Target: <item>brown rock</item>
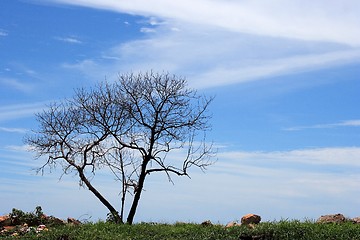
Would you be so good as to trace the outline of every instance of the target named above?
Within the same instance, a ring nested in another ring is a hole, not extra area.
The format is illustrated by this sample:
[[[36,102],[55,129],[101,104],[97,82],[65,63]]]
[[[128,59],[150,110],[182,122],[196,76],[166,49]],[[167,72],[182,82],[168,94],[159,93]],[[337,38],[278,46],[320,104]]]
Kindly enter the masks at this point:
[[[48,227],[47,229],[46,225],[42,224],[40,225],[36,228],[36,232],[47,231],[48,231]]]
[[[67,222],[58,218],[54,217],[55,216],[51,216],[47,218],[46,221],[47,222],[51,224],[52,225],[65,225]]]
[[[12,222],[10,216],[8,215],[3,215],[5,216],[0,216],[0,227],[5,226],[10,226]]]
[[[16,226],[5,226],[3,227],[5,231],[9,231],[13,230]]]
[[[254,214],[246,214],[248,215],[244,215],[241,219],[241,224],[244,225],[251,225],[260,223],[261,219],[262,218],[258,215]]]
[[[226,228],[230,228],[235,226],[239,226],[241,225],[236,222],[230,222],[224,227]]]
[[[344,215],[340,214],[334,214],[332,215],[324,215],[317,219],[319,220],[315,221],[318,223],[342,223],[346,221],[346,219]]]
[[[352,219],[353,222],[357,224],[360,224],[360,217],[356,217]]]
[[[81,225],[81,222],[79,220],[72,218],[68,218],[67,221],[69,224],[76,225]]]

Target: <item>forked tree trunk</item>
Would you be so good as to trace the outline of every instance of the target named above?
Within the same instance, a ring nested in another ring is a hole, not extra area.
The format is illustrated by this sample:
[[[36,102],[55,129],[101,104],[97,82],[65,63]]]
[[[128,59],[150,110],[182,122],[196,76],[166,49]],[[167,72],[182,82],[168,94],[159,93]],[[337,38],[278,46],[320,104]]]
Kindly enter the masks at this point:
[[[141,195],[143,188],[146,175],[146,171],[147,163],[150,161],[147,159],[145,160],[144,160],[139,178],[138,184],[136,190],[132,204],[130,209],[129,214],[127,218],[127,223],[131,225],[133,222],[134,218],[137,208]]]

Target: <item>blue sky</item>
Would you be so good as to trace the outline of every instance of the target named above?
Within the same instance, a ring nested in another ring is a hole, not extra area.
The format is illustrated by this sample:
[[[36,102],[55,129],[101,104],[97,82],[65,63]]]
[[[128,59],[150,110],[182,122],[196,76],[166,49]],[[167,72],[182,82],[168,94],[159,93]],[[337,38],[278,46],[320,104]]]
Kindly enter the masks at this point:
[[[91,85],[104,79],[115,80],[118,73],[145,71],[167,71],[187,78],[190,86],[198,89],[199,93],[217,96],[211,107],[213,128],[208,137],[218,148],[217,161],[205,174],[197,170],[192,170],[192,179],[178,178],[173,185],[160,175],[148,179],[135,221],[190,221],[199,222],[207,219],[224,223],[235,220],[248,213],[257,213],[267,220],[316,218],[323,214],[342,213],[349,217],[359,216],[360,194],[360,110],[360,3],[355,0],[334,1],[266,0],[255,1],[209,0],[188,1],[146,0],[121,1],[115,0],[1,0],[0,7],[0,188],[1,195],[0,214],[7,214],[13,207],[30,211],[40,204],[46,213],[62,217],[89,217],[93,220],[104,219],[107,211],[87,190],[79,188],[76,176],[65,176],[59,181],[60,172],[38,176],[31,169],[41,165],[41,159],[35,161],[22,141],[25,134],[37,126],[33,113],[41,111],[47,103],[71,96],[74,88]],[[101,172],[96,183],[115,205],[119,204],[118,185]]]

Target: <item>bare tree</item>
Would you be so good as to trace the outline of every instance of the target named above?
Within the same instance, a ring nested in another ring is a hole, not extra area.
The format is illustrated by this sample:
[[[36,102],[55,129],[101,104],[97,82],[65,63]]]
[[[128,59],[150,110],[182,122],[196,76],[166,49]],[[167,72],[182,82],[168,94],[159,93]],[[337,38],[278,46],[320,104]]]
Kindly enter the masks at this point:
[[[116,222],[124,222],[125,198],[129,194],[132,198],[126,222],[132,224],[144,186],[145,178],[152,173],[159,172],[164,172],[172,183],[172,175],[183,176],[189,176],[188,168],[197,167],[204,171],[211,163],[210,158],[213,153],[211,144],[207,144],[205,134],[209,129],[209,121],[208,107],[213,98],[208,98],[198,95],[196,91],[188,88],[186,80],[167,73],[159,74],[150,72],[143,74],[131,74],[119,75],[118,81],[111,83],[104,82],[91,89],[78,89],[72,99],[50,105],[49,108],[38,114],[39,129],[32,135],[27,137],[25,141],[38,153],[37,157],[46,157],[47,161],[37,170],[42,171],[47,167],[52,168],[60,165],[65,175],[74,172],[79,176],[81,185],[87,187],[109,210]],[[95,187],[92,182],[97,169],[108,169],[121,184],[121,205],[120,214],[106,198]],[[170,152],[182,149],[185,153],[180,161],[175,158],[170,158]]]

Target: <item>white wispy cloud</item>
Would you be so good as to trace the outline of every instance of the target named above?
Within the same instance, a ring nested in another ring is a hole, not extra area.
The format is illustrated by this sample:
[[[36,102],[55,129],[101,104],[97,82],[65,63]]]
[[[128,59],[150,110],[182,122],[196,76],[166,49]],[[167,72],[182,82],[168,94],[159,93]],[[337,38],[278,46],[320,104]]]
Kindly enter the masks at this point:
[[[4,148],[10,151],[17,152],[21,152],[26,153],[28,152],[33,148],[29,145],[9,145]]]
[[[8,33],[4,30],[0,29],[0,37],[4,37],[8,36]]]
[[[66,43],[75,44],[81,44],[84,43],[80,40],[74,37],[55,37],[55,39]]]
[[[344,167],[355,168],[360,167],[360,162],[356,160],[360,153],[360,147],[341,147],[337,148],[323,148],[301,149],[285,151],[261,152],[235,151],[225,151],[219,154],[219,159],[225,159],[224,164],[231,164],[233,167],[227,167],[234,170],[236,172],[241,169],[234,169],[233,166],[242,162],[250,165],[260,167],[262,162],[267,166],[274,167],[274,165],[289,168],[294,168],[293,170],[301,171],[301,169],[297,169],[299,165],[293,165],[296,164],[304,164],[311,168],[315,165],[343,166]],[[303,171],[308,171],[309,169],[305,167]],[[273,170],[278,171],[277,166]]]
[[[284,39],[265,38],[261,37],[217,30],[213,28],[202,28],[198,26],[191,26],[185,25],[179,26],[177,31],[173,31],[174,25],[161,25],[148,39],[129,42],[115,47],[106,52],[106,56],[113,56],[114,61],[104,64],[94,59],[87,59],[75,64],[67,63],[67,67],[79,70],[90,77],[94,76],[99,77],[112,75],[116,76],[116,72],[141,71],[151,69],[160,71],[165,70],[187,76],[190,83],[193,87],[200,88],[212,87],[265,79],[270,77],[309,71],[360,62],[360,50],[348,48],[337,45],[322,44],[311,42],[301,42]]]
[[[32,89],[33,91],[33,85],[29,84],[31,83],[26,83],[18,79],[12,78],[6,78],[0,77],[0,85],[3,85],[3,87],[9,87],[16,90],[23,92],[30,92]],[[27,73],[30,74],[32,73]]]
[[[148,1],[138,0],[129,2],[112,0],[104,1],[97,0],[83,1],[56,0],[55,2],[66,4],[71,4],[141,15],[148,17],[140,31],[144,33],[150,33],[146,39],[130,41],[104,51],[106,56],[112,56],[113,62],[102,63],[94,58],[75,63],[65,63],[66,67],[79,70],[90,77],[116,76],[118,72],[141,71],[152,69],[158,71],[164,70],[187,76],[191,86],[198,88],[213,87],[271,78],[271,77],[353,64],[358,64],[360,60],[360,29],[356,26],[360,25],[360,5],[357,1],[347,0],[340,3],[324,1],[316,2],[290,1],[223,1],[219,2],[207,0],[172,2],[161,0]]]
[[[360,127],[360,120],[347,120],[345,121],[344,121],[336,123],[323,124],[319,124],[308,126],[301,126],[286,128],[283,130],[290,131],[297,131],[309,129],[321,129],[328,128],[347,127]]]
[[[213,69],[194,77],[197,81],[195,86],[199,88],[202,87],[210,87],[257,80],[264,78],[309,71],[314,70],[328,68],[334,66],[338,66],[345,65],[352,62],[360,62],[360,50],[356,51],[352,50],[346,50],[344,51],[337,51],[328,53],[310,54],[299,54],[299,55],[269,60],[263,60],[259,59],[258,64],[254,65],[245,65],[240,62],[236,66],[236,63],[231,66],[226,66],[225,64],[217,66]],[[212,82],[208,80],[212,78]]]
[[[34,116],[34,114],[43,110],[49,102],[34,102],[36,103],[31,103],[17,104],[5,106],[0,106],[0,121],[5,121],[15,119],[25,118],[27,117]]]
[[[21,62],[11,62],[8,66],[4,68],[4,71],[10,74],[15,74],[19,76],[24,76],[24,75],[29,78],[38,78],[38,72],[25,64]]]
[[[15,133],[20,133],[22,134],[27,132],[30,130],[23,128],[14,128],[4,127],[0,127],[0,131],[4,132]]]
[[[147,33],[153,33],[157,31],[155,30],[157,29],[144,27],[140,29],[140,32]]]
[[[189,0],[173,2],[175,1],[157,0],[149,1],[143,0],[125,1],[109,0],[105,1],[101,0],[54,0],[54,2],[85,6],[94,8],[98,8],[121,12],[130,13],[148,16],[154,16],[188,23],[214,26],[236,32],[246,33],[276,37],[293,38],[314,41],[329,41],[356,46],[360,46],[360,31],[358,27],[360,20],[359,14],[360,10],[360,5],[358,1],[354,0],[347,0],[339,2],[322,0],[315,2],[306,2],[299,0],[289,2],[285,0],[275,1],[234,1],[230,0],[222,1],[200,0],[195,2]]]

